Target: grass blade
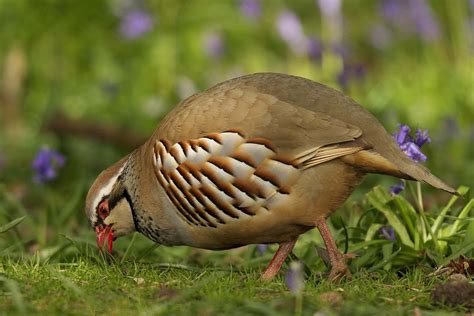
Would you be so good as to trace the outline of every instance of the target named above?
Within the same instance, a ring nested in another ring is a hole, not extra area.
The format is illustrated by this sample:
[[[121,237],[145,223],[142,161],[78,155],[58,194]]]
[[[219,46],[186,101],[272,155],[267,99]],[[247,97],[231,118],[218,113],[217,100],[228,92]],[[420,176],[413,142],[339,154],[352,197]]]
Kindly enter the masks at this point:
[[[2,226],[0,226],[0,233],[2,233],[6,232],[11,229],[15,227],[23,221],[26,217],[26,216],[26,215],[13,220],[10,222]]]
[[[15,306],[20,313],[20,314],[25,315],[26,311],[26,306],[21,293],[17,282],[13,280],[0,275],[0,282],[3,282],[5,286],[9,291],[11,293],[13,302]]]

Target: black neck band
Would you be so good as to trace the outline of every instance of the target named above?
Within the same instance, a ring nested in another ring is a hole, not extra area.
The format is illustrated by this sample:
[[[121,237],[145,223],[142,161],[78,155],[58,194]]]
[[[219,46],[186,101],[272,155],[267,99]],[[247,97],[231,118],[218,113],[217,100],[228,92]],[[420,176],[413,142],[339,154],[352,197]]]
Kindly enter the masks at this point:
[[[138,220],[134,206],[132,199],[128,191],[128,190],[125,189],[123,195],[129,205],[130,208],[132,213],[132,216],[135,228],[136,231],[140,232],[138,221]]]

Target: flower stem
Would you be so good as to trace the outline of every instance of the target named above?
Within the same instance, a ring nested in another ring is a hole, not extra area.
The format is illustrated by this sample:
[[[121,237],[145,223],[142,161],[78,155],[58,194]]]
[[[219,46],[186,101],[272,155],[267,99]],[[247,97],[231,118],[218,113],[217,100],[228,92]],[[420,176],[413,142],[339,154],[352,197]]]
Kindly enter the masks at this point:
[[[422,194],[421,190],[421,186],[420,182],[417,182],[416,184],[417,198],[417,202],[419,211],[422,218],[422,220],[426,228],[434,243],[435,247],[438,251],[441,251],[441,247],[437,239],[436,235],[433,231],[432,228],[429,223],[425,213],[424,211]]]
[[[300,316],[302,315],[303,301],[303,291],[299,291],[295,298],[295,310],[294,315],[296,316]]]

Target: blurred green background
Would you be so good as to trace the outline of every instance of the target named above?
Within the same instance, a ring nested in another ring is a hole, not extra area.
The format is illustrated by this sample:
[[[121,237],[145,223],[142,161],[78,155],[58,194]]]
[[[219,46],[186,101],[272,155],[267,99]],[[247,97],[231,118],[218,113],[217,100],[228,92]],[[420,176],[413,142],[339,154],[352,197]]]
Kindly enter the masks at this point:
[[[190,1],[178,0],[146,1],[133,0],[83,1],[61,0],[0,0],[0,172],[2,213],[6,220],[15,218],[18,205],[43,224],[39,242],[44,244],[57,233],[49,230],[50,216],[57,217],[63,231],[76,232],[88,224],[83,214],[83,201],[88,187],[99,172],[128,152],[151,132],[165,114],[181,100],[218,82],[244,74],[267,71],[298,75],[318,81],[344,91],[377,116],[389,132],[394,132],[399,122],[430,130],[432,143],[422,148],[428,157],[426,164],[436,174],[455,187],[462,184],[474,187],[474,1],[381,0],[343,1],[340,7],[330,0],[315,1],[201,0]],[[55,149],[66,158],[55,180],[43,183],[32,181],[36,171],[31,166],[36,154],[43,147]],[[370,176],[357,192],[361,194],[377,183],[392,184],[397,181],[386,177]],[[426,188],[434,200],[450,198]]]

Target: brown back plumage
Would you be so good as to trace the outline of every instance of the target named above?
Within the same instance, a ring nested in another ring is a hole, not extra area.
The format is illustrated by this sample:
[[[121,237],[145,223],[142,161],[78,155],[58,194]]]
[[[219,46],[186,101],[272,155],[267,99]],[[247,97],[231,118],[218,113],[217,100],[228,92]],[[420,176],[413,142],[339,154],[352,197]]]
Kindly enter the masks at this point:
[[[153,138],[170,137],[176,141],[191,137],[197,138],[207,133],[223,130],[230,127],[240,126],[249,133],[258,136],[263,136],[276,142],[276,146],[295,153],[309,147],[316,147],[358,139],[372,148],[373,158],[368,151],[350,161],[365,171],[385,174],[422,181],[453,194],[457,194],[456,190],[446,184],[434,175],[425,167],[415,162],[404,154],[391,136],[373,115],[350,98],[336,90],[310,80],[290,75],[273,73],[259,73],[241,77],[224,82],[186,100],[175,108],[156,131]],[[195,121],[191,126],[185,123],[190,116]],[[294,127],[305,129],[304,133]],[[273,116],[267,120],[265,116]],[[271,105],[272,111],[267,110]]]

